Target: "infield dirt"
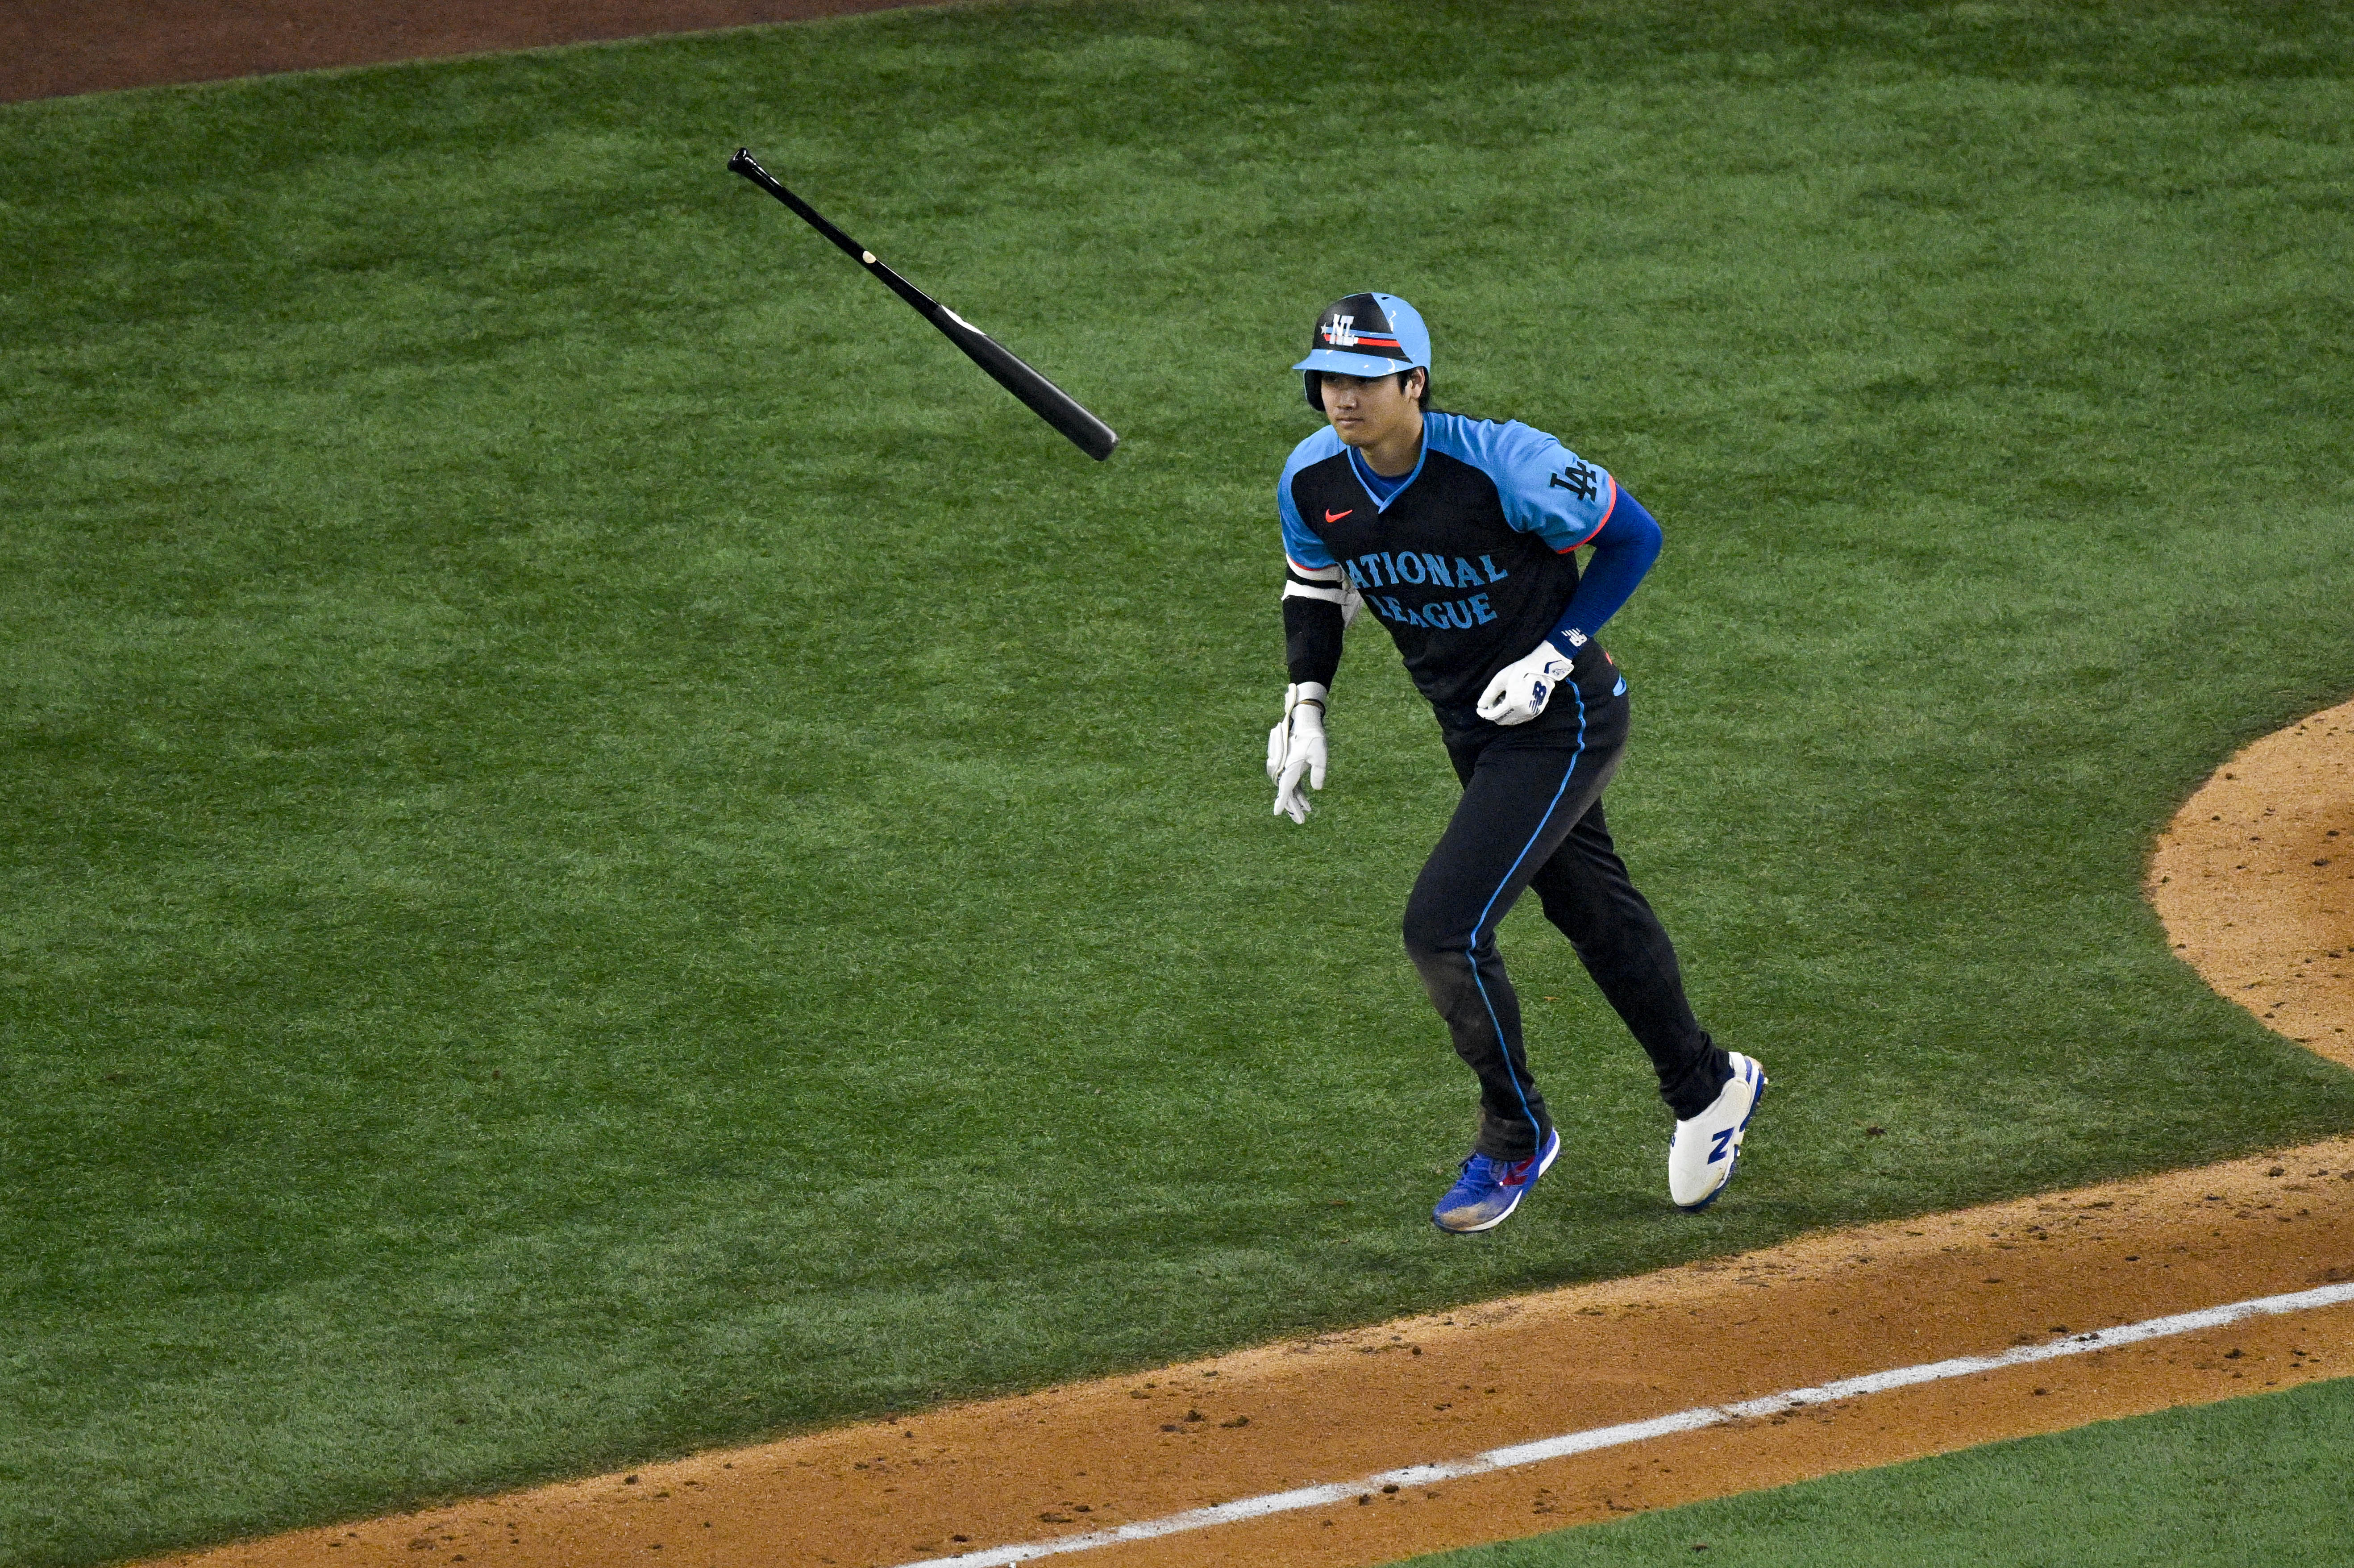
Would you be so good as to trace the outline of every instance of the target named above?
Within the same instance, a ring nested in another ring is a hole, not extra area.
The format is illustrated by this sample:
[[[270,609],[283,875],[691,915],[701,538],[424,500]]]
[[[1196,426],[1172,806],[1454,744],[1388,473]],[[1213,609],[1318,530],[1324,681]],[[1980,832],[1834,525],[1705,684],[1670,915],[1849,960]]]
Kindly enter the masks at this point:
[[[2146,887],[2176,949],[2218,992],[2250,1011],[2270,1027],[2339,1064],[2354,1069],[2354,702],[2318,714],[2252,745],[2210,779],[2159,838]]]
[[[1466,1456],[1487,1448],[2354,1278],[2354,1139],[2340,1139],[2198,1170],[1814,1236],[1744,1256],[1491,1303],[1115,1379],[855,1426],[414,1514],[302,1532],[171,1561],[212,1568],[451,1561],[547,1568],[663,1560],[716,1564],[880,1565],[1095,1530],[1270,1491]],[[1932,1384],[1443,1485],[1079,1554],[1089,1564],[1367,1564],[2127,1415],[2354,1373],[2354,1306],[2343,1306]],[[2347,982],[2354,824],[2354,702],[2252,746],[2192,797],[2161,837],[2148,882],[2178,952],[2233,999],[2340,1061],[2354,1061],[2354,985]]]

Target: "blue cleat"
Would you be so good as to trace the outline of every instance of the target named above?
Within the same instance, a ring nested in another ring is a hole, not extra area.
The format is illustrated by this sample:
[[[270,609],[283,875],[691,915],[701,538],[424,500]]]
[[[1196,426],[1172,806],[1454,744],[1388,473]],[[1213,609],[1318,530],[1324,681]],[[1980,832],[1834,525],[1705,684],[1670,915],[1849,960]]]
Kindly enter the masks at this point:
[[[1458,1179],[1432,1212],[1433,1223],[1443,1231],[1464,1234],[1490,1230],[1506,1219],[1560,1152],[1561,1142],[1557,1129],[1549,1129],[1536,1155],[1516,1161],[1503,1161],[1475,1152],[1464,1160]]]

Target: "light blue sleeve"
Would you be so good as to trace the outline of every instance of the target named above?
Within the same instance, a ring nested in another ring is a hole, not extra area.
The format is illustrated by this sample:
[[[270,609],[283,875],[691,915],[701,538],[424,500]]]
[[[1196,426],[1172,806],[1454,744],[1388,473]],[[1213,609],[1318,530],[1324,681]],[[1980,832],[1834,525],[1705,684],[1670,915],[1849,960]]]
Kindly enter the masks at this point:
[[[1323,542],[1305,526],[1298,512],[1291,492],[1291,481],[1302,468],[1336,454],[1341,444],[1329,428],[1303,440],[1293,451],[1279,479],[1278,497],[1284,551],[1290,564],[1307,569],[1329,569],[1339,566]]]
[[[1488,473],[1497,485],[1506,519],[1515,530],[1536,534],[1558,553],[1574,550],[1592,538],[1608,518],[1618,493],[1616,481],[1607,471],[1579,458],[1553,437],[1516,421],[1503,423],[1440,415],[1426,422],[1427,440]]]

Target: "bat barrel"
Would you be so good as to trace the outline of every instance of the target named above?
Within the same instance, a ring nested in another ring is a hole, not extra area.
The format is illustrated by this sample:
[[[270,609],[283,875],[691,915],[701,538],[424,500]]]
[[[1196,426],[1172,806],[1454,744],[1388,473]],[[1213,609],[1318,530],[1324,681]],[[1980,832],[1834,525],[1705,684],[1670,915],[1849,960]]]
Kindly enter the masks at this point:
[[[943,306],[935,324],[971,359],[1034,412],[1097,461],[1107,460],[1120,440],[1110,427],[1037,370]]]

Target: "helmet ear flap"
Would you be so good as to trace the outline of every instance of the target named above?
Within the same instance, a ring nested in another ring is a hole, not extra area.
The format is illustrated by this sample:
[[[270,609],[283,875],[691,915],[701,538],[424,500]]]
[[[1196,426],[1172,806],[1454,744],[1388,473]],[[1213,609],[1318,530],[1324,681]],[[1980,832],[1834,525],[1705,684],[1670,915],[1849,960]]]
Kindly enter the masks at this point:
[[[1321,373],[1315,370],[1303,371],[1303,386],[1305,399],[1310,408],[1320,413],[1325,412],[1321,390]]]

